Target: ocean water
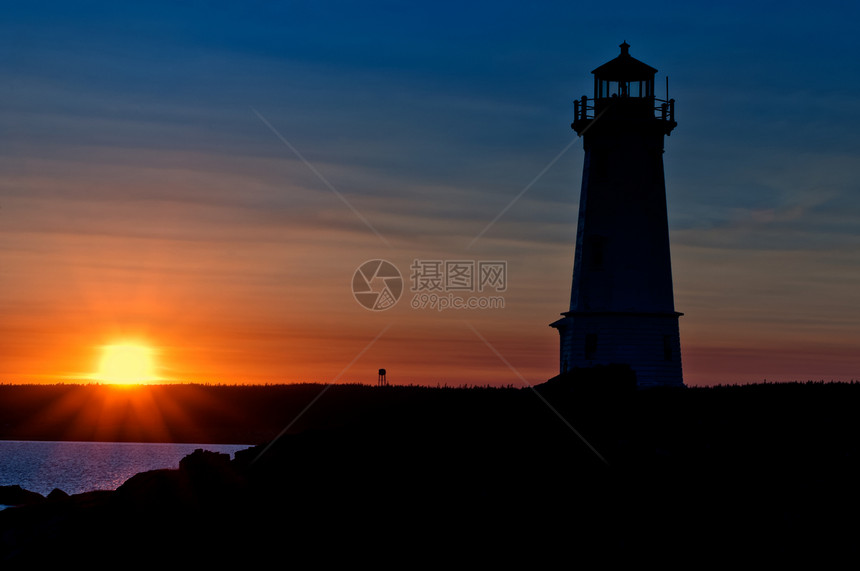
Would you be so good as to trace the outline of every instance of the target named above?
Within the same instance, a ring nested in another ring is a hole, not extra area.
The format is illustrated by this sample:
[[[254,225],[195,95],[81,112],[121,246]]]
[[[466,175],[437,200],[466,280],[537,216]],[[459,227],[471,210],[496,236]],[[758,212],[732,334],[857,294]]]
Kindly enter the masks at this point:
[[[248,445],[229,445],[150,443],[30,441],[0,441],[0,485],[19,485],[25,489],[45,495],[57,488],[69,494],[98,490],[114,490],[132,476],[143,471],[166,468],[178,468],[180,459],[199,448],[233,455],[236,451],[248,448]]]

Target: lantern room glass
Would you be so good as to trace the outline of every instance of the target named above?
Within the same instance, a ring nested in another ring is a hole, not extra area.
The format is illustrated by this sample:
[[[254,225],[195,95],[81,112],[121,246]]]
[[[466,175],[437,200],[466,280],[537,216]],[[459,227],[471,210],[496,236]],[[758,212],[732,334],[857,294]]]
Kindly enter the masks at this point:
[[[644,98],[653,96],[653,82],[648,80],[634,81],[620,81],[598,80],[598,87],[597,98],[622,97]]]

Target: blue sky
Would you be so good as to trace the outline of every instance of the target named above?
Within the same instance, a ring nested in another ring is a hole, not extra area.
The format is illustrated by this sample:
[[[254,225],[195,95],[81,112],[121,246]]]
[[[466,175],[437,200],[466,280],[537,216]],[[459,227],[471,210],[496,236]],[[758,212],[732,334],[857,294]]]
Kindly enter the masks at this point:
[[[178,363],[174,374],[190,376],[194,357],[215,365],[198,373],[275,380],[319,370],[320,380],[360,379],[381,360],[415,382],[538,382],[556,371],[557,337],[547,325],[567,308],[583,148],[571,129],[573,99],[592,92],[591,70],[617,55],[620,42],[628,41],[633,56],[657,68],[659,96],[667,74],[679,126],[667,140],[665,159],[677,309],[685,313],[681,327],[685,377],[690,384],[856,377],[860,326],[860,165],[860,69],[856,31],[860,8],[851,2],[639,3],[374,3],[340,2],[30,3],[7,7],[0,28],[0,308],[5,313],[2,380],[62,369],[66,374],[86,367],[91,338],[144,331]],[[362,260],[389,258],[405,272],[412,258],[508,260],[510,283],[503,311],[427,314],[402,305],[385,314],[368,314],[342,289]],[[390,319],[397,322],[357,363],[344,369]],[[177,340],[198,337],[192,348]]]

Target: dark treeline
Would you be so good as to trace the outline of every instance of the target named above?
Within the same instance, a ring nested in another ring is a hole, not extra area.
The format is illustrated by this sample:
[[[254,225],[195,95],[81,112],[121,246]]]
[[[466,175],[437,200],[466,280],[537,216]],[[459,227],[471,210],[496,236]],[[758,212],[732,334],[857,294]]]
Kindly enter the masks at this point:
[[[534,401],[538,393],[558,395],[551,383],[528,388],[394,386],[380,387],[356,384],[303,384],[247,385],[164,384],[127,388],[96,384],[0,385],[0,439],[45,440],[154,441],[255,444],[270,440],[286,429],[293,434],[312,428],[329,428],[407,410],[413,415],[419,407],[443,415],[458,407],[479,418],[486,407],[519,400]],[[675,389],[657,389],[619,393],[613,401],[615,412],[609,416],[623,425],[635,418],[642,429],[670,422],[672,430],[689,434],[705,429],[729,432],[741,426],[748,430],[777,425],[787,432],[809,424],[811,429],[854,422],[853,408],[860,398],[860,383],[814,382],[810,381]],[[595,410],[591,403],[579,410],[577,399],[565,399],[561,407],[573,407],[576,415],[590,417]],[[538,415],[553,414],[545,406]],[[625,410],[625,417],[615,418],[619,410]]]
[[[109,424],[104,408],[111,399],[138,399],[159,412],[168,433],[188,440],[258,444],[228,460],[198,455],[179,469],[138,474],[114,493],[79,495],[0,512],[0,549],[11,562],[72,561],[76,548],[82,561],[144,553],[153,563],[217,564],[283,561],[285,565],[310,561],[319,566],[364,562],[410,568],[434,563],[452,567],[506,565],[608,568],[647,561],[680,563],[684,568],[705,568],[718,561],[733,565],[813,559],[815,568],[827,568],[826,557],[857,560],[860,504],[860,383],[780,383],[704,388],[630,390],[617,371],[608,371],[609,383],[551,381],[533,388],[451,388],[344,385],[222,386],[166,385],[125,392],[100,386],[0,387],[0,408],[5,434],[81,435],[87,419]],[[31,420],[32,416],[82,403],[101,413],[66,412],[65,423]],[[54,550],[41,549],[49,536]]]
[[[328,385],[311,383],[296,384],[252,385],[163,384],[128,387],[94,384],[0,385],[0,439],[94,441],[179,442],[235,444],[255,444],[272,439],[288,427],[292,434],[312,428],[329,428],[378,414],[382,411],[420,401],[430,407],[445,401],[466,403],[492,393],[498,399],[503,393],[516,394],[511,388],[459,388],[412,386],[376,386],[353,384]]]

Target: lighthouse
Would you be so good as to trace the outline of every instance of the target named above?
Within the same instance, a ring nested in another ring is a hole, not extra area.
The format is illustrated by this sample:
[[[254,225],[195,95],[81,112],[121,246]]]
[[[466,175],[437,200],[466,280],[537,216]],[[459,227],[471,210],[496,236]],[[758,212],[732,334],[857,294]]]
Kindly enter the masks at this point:
[[[584,157],[569,310],[551,325],[560,335],[560,374],[601,365],[627,365],[635,372],[637,387],[682,386],[679,316],[674,303],[663,159],[664,139],[675,127],[673,99],[657,99],[654,82],[657,70],[631,56],[626,41],[617,57],[593,70],[594,92],[592,99],[585,96],[574,102],[573,130],[583,139]]]

